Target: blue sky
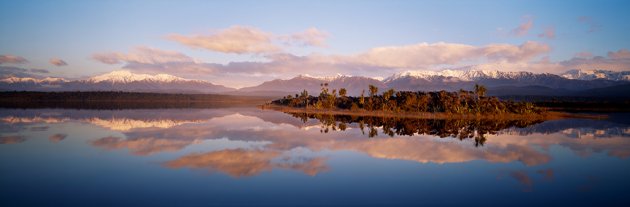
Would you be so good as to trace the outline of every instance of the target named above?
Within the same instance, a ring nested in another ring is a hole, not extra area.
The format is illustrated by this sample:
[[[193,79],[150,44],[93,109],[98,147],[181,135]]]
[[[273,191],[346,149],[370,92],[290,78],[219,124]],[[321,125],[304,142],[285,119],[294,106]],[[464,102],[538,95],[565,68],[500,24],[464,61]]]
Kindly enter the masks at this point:
[[[625,1],[203,1],[10,1],[1,0],[0,5],[0,55],[20,56],[29,62],[4,62],[2,66],[45,69],[50,73],[37,75],[77,78],[122,69],[148,73],[168,73],[190,78],[194,77],[237,87],[255,85],[265,80],[284,78],[303,73],[322,75],[346,74],[384,77],[403,70],[462,68],[473,65],[498,64],[507,67],[499,69],[558,73],[573,67],[599,69],[628,70],[627,61],[612,57],[624,57],[630,45],[629,2]],[[214,46],[194,46],[201,41],[216,41],[221,32],[236,34],[238,27],[265,35],[278,50],[227,52]],[[136,47],[149,47],[153,52],[143,52],[143,58],[165,50],[190,57],[190,63],[155,61],[139,61],[132,58]],[[322,39],[321,44],[309,44],[293,38],[309,29],[315,29],[315,37],[306,35],[301,37]],[[117,64],[106,64],[94,58],[95,53],[119,59]],[[49,63],[50,58],[58,58],[67,62],[67,66],[54,66]],[[517,50],[528,42],[540,49],[529,51]],[[474,55],[482,51],[494,51],[501,47],[499,54]],[[172,35],[179,35],[197,43],[174,40]],[[292,62],[273,57],[290,54]],[[434,56],[423,55],[428,51],[441,54]],[[418,62],[414,59],[429,59],[436,61]],[[572,62],[578,53],[581,60]],[[606,61],[597,60],[596,56],[602,56]],[[554,63],[542,67],[541,62]],[[234,66],[227,63],[248,63]],[[436,43],[446,43],[447,49]],[[609,51],[619,55],[609,56]],[[515,31],[521,26],[520,34]],[[461,55],[452,59],[453,54]]]

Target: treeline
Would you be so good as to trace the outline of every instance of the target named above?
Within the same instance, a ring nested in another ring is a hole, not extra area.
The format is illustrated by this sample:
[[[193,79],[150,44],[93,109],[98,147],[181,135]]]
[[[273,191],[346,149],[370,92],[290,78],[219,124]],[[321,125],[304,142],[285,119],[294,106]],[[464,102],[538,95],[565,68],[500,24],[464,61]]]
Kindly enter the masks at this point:
[[[129,92],[113,91],[75,92],[31,92],[15,91],[13,92],[0,92],[0,107],[7,108],[65,108],[88,109],[129,109],[152,108],[209,108],[239,106],[255,106],[270,100],[268,97],[238,96],[207,94],[180,94],[158,93]]]
[[[330,91],[327,84],[322,84],[321,93],[317,96],[311,96],[305,89],[301,94],[289,95],[281,99],[272,101],[273,104],[292,107],[302,108],[325,109],[338,109],[356,111],[362,111],[413,112],[429,112],[434,113],[439,112],[457,114],[539,114],[544,111],[529,102],[503,101],[495,97],[485,97],[486,87],[479,85],[475,85],[475,91],[470,91],[462,90],[455,92],[440,91],[436,92],[426,92],[396,91],[392,89],[385,91],[381,94],[378,94],[379,90],[376,86],[370,85],[368,89],[368,94],[366,95],[364,90],[359,97],[346,96],[346,89],[342,88],[338,90],[334,89]]]

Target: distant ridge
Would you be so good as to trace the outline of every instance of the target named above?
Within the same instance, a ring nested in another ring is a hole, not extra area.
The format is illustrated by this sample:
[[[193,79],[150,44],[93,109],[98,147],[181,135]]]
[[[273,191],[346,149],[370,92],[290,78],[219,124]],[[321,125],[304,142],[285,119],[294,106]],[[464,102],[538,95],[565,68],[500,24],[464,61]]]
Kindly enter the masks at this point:
[[[117,91],[140,92],[180,93],[222,93],[236,90],[236,89],[210,83],[206,81],[186,79],[166,74],[160,74],[154,75],[133,73],[125,70],[120,70],[96,76],[83,80],[66,80],[62,78],[26,78],[8,77],[0,80],[0,89],[6,91],[11,91],[15,90],[20,91]]]
[[[602,91],[598,94],[618,95],[623,93],[628,94],[626,87],[614,87],[630,83],[630,71],[580,70],[571,70],[559,75],[547,73],[517,72],[511,72],[495,70],[472,70],[447,70],[437,71],[413,70],[397,73],[385,78],[374,78],[359,76],[340,75],[320,77],[304,74],[288,79],[277,79],[264,82],[259,85],[237,89],[213,84],[207,81],[187,79],[167,74],[141,74],[123,70],[115,71],[81,80],[68,80],[61,78],[5,77],[0,79],[0,90],[5,91],[119,91],[142,92],[177,93],[208,93],[261,96],[284,96],[298,93],[305,90],[314,95],[319,94],[322,83],[328,83],[328,88],[333,89],[346,88],[349,95],[358,96],[372,84],[383,90],[390,89],[412,91],[437,91],[441,90],[454,91],[461,89],[471,90],[475,83],[484,85],[489,89],[488,93],[496,95],[545,95],[549,96],[568,95],[574,95],[582,91],[601,88],[608,88],[622,91],[615,93],[606,93]]]

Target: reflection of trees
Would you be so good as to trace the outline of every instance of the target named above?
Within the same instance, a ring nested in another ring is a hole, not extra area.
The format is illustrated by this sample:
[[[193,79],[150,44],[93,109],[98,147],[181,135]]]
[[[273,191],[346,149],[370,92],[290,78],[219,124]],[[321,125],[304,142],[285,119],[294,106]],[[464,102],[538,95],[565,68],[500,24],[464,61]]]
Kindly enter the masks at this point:
[[[366,126],[368,130],[368,137],[374,137],[378,135],[377,128],[382,128],[383,134],[393,137],[395,135],[401,135],[412,136],[418,134],[434,135],[442,138],[447,137],[454,137],[460,140],[469,139],[474,139],[476,146],[481,146],[485,143],[487,134],[497,134],[498,131],[512,127],[521,128],[543,122],[539,120],[508,120],[504,119],[500,120],[492,119],[420,119],[392,117],[358,116],[319,114],[295,113],[289,113],[305,122],[309,119],[315,119],[319,120],[321,124],[321,128],[320,132],[327,133],[331,130],[334,131],[345,131],[347,124],[357,124],[364,134]]]

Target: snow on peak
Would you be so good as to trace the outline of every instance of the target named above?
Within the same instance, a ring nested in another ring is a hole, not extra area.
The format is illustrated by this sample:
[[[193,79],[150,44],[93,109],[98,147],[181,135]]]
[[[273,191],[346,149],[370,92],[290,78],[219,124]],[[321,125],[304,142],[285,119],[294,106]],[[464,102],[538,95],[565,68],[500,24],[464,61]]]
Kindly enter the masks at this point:
[[[351,77],[353,76],[340,74],[339,73],[334,76],[315,76],[307,74],[298,75],[297,77],[302,78],[309,78],[318,79],[324,81],[330,81],[347,77]]]
[[[573,69],[575,70],[570,70],[560,75],[566,79],[589,80],[602,79],[619,81],[622,80],[626,81],[630,81],[630,71],[620,71],[598,70],[589,70]]]
[[[167,82],[186,81],[190,81],[190,80],[166,74],[159,74],[155,75],[145,74],[141,74],[133,73],[129,71],[125,70],[120,70],[116,71],[112,71],[112,72],[90,78],[87,81],[96,83],[101,82],[125,83],[129,83],[139,81]]]
[[[454,78],[458,79],[462,81],[472,81],[484,78],[491,78],[495,79],[502,78],[512,79],[529,75],[533,74],[529,72],[506,72],[495,70],[453,70],[447,69],[442,71],[420,70],[410,70],[395,74],[385,79],[384,81],[390,81],[395,80],[401,78],[410,77],[424,79],[430,79],[438,77],[450,78]]]
[[[42,84],[47,84],[63,82],[67,82],[68,81],[62,78],[47,77],[43,78],[23,77],[18,77],[12,76],[0,80],[0,82],[9,83],[9,84],[20,83],[29,83],[27,82]]]

